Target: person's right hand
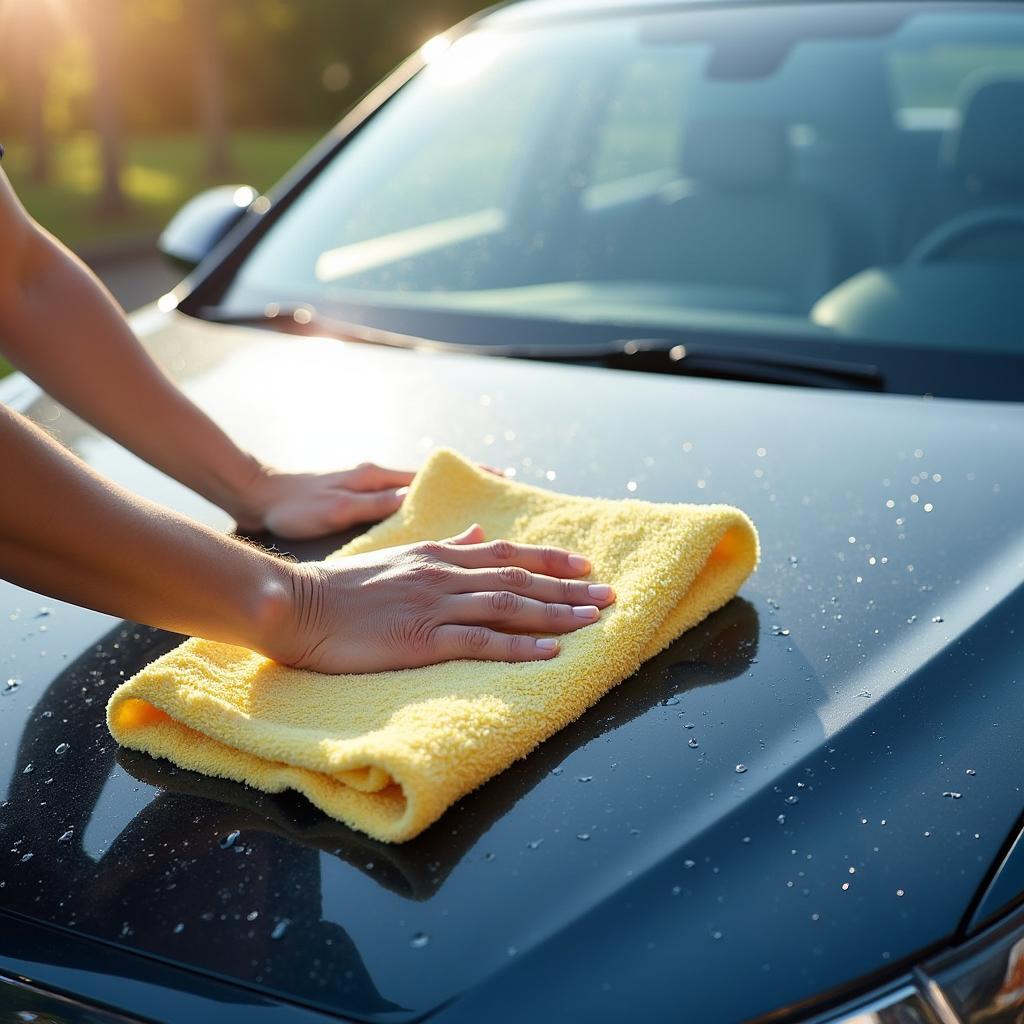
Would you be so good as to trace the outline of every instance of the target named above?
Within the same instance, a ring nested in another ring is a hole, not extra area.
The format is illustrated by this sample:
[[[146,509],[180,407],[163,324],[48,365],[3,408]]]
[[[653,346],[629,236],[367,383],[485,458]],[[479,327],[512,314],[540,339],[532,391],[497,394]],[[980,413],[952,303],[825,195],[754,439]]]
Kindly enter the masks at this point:
[[[520,545],[500,540],[485,544],[482,529],[476,524],[458,536],[442,542],[428,542],[381,550],[332,562],[295,564],[290,607],[263,652],[282,663],[326,673],[360,673],[417,667],[449,660],[468,659],[516,662],[546,660],[558,654],[558,640],[541,634],[563,634],[593,623],[615,598],[611,586],[579,580],[591,570],[587,559],[559,549]]]

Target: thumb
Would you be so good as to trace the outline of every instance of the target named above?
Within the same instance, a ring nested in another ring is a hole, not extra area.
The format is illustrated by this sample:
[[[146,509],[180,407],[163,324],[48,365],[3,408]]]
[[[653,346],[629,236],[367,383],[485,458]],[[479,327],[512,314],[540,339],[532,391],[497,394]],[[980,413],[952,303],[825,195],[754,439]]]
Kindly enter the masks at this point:
[[[448,543],[459,545],[463,545],[481,543],[484,539],[484,532],[482,527],[478,524],[474,523],[459,534],[448,539]]]

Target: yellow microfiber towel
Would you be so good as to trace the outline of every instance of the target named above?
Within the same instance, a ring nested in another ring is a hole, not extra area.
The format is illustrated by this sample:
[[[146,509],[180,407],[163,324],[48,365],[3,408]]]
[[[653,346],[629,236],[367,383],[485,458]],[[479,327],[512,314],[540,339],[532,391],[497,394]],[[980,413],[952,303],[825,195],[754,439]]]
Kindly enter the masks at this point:
[[[337,558],[417,541],[450,537],[477,521],[489,538],[556,546],[585,554],[592,562],[592,578],[612,584],[618,600],[597,622],[561,638],[560,655],[548,661],[513,664],[461,660],[412,670],[341,676],[288,668],[242,648],[192,638],[141,671],[114,692],[107,707],[108,726],[119,743],[169,759],[181,767],[242,782],[271,793],[294,788],[329,815],[382,841],[401,842],[417,836],[460,798],[506,768],[571,721],[668,644],[732,598],[758,562],[758,538],[752,523],[741,511],[726,505],[675,505],[566,496],[497,477],[448,450],[438,450],[420,471],[399,511],[331,556]]]

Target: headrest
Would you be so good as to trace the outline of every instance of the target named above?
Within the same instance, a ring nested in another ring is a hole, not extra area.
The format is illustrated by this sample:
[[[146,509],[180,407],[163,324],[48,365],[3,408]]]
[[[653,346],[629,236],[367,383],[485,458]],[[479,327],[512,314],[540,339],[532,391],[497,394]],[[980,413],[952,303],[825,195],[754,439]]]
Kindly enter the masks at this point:
[[[782,123],[768,120],[713,118],[696,118],[684,125],[681,152],[682,171],[688,177],[722,187],[753,188],[780,184],[789,179],[791,154],[785,127]]]
[[[985,185],[1015,187],[1024,190],[1024,77],[995,78],[987,76],[968,81],[960,107],[962,114],[959,128],[952,131],[945,140],[944,156],[956,175],[962,178],[973,178]]]

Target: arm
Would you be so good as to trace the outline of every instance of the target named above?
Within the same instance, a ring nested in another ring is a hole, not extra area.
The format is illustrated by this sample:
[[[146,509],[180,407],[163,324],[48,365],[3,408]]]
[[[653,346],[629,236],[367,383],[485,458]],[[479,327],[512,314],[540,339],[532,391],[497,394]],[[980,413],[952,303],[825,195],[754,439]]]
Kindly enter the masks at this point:
[[[522,635],[529,632],[562,633],[593,622],[613,599],[610,587],[572,580],[588,571],[586,560],[562,551],[504,544],[483,544],[478,526],[451,541],[397,548],[332,563],[293,564],[135,496],[102,477],[25,418],[0,406],[0,458],[4,485],[0,500],[0,577],[50,596],[168,629],[250,648],[285,663],[336,673],[410,667],[464,657],[514,661],[547,659],[557,654],[557,641]]]
[[[227,510],[244,530],[270,529],[287,537],[314,536],[387,516],[397,509],[412,475],[367,464],[345,472],[325,474],[277,473],[243,451],[163,374],[136,339],[116,302],[85,265],[29,217],[0,169],[0,346],[7,357],[63,404],[144,459]]]

